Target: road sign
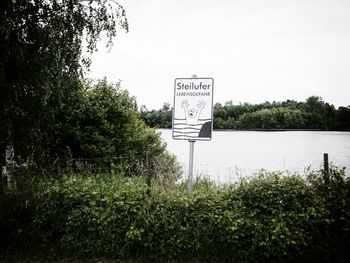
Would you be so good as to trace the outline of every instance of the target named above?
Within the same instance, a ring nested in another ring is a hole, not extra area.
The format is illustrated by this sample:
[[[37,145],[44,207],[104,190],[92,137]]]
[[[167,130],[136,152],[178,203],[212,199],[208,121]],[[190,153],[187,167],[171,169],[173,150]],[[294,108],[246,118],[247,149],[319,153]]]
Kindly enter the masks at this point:
[[[213,78],[175,78],[174,96],[173,119],[172,127],[173,135],[173,139],[180,140],[188,140],[193,141],[206,140],[210,140],[212,136],[213,118],[213,88],[214,82]]]

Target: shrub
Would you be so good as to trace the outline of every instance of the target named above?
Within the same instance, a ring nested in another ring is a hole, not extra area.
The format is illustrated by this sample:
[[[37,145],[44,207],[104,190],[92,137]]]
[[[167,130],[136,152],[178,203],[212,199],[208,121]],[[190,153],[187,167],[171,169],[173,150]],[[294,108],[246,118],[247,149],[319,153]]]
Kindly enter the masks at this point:
[[[317,234],[317,242],[315,242],[314,247],[317,251],[313,254],[318,255],[319,261],[327,262],[331,261],[336,262],[346,262],[350,260],[350,253],[349,249],[350,245],[350,178],[345,175],[345,168],[339,168],[331,166],[327,174],[324,170],[316,171],[311,171],[308,175],[308,180],[312,188],[314,189],[319,200],[323,203],[326,210],[326,214],[323,218],[322,224],[319,227]]]
[[[214,257],[236,262],[316,262],[325,262],[330,261],[344,262],[350,258],[346,249],[349,243],[349,181],[344,175],[343,170],[333,169],[330,173],[330,183],[326,188],[322,172],[315,172],[306,180],[299,176],[262,172],[256,176],[229,186],[217,186],[207,181],[195,182],[193,195],[188,195],[184,184],[154,184],[150,190],[144,177],[125,178],[116,175],[90,176],[65,175],[58,178],[44,178],[28,181],[27,187],[19,186],[14,190],[6,189],[2,192],[0,218],[2,223],[1,232],[2,237],[6,237],[7,244],[0,244],[4,248],[21,240],[49,248],[73,255],[107,256],[112,257],[156,257],[157,259],[191,257]]]

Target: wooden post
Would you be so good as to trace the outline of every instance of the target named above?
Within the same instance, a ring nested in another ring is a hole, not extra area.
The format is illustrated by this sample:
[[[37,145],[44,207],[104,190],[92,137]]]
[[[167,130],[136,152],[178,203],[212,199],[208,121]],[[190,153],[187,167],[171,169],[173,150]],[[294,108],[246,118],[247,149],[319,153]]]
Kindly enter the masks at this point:
[[[10,188],[15,185],[14,172],[15,165],[14,156],[14,149],[12,145],[8,145],[6,148],[5,152],[6,166],[7,184],[8,187]]]
[[[326,206],[330,213],[330,215],[328,217],[330,221],[332,217],[332,210],[330,204],[330,200],[329,181],[329,162],[328,153],[324,153],[323,158],[324,158],[323,162],[324,168],[324,182],[326,189]],[[329,224],[326,229],[326,233],[325,233],[327,241],[328,240],[330,235],[329,232],[329,226],[330,228]],[[329,242],[327,242],[326,245],[326,249],[328,252],[329,248]],[[329,262],[328,256],[326,256],[326,262]]]
[[[6,179],[7,181],[7,173],[6,166],[2,166],[1,173],[1,182],[3,185]]]
[[[326,186],[328,187],[329,183],[329,164],[328,153],[324,153],[324,162],[323,160],[324,168],[324,181]]]

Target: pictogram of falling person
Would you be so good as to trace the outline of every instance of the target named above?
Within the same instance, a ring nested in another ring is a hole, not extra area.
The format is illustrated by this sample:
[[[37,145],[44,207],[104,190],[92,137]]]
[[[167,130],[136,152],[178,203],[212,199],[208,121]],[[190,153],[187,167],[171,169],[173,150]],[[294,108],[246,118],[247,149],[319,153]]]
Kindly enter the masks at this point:
[[[186,122],[186,124],[191,125],[198,125],[199,123],[199,117],[206,103],[203,101],[198,101],[198,105],[197,103],[196,108],[194,107],[190,107],[190,106],[187,100],[183,100],[181,105],[184,110]]]

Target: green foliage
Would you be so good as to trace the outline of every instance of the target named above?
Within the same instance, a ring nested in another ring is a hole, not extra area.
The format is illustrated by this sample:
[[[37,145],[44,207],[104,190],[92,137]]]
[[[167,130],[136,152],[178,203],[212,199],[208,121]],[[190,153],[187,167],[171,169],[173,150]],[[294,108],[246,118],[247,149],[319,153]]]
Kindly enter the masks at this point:
[[[278,173],[269,173],[264,172],[251,180],[241,182],[237,188],[228,192],[224,198],[233,211],[236,211],[235,220],[231,222],[227,222],[226,228],[231,235],[229,245],[236,247],[242,252],[240,258],[248,258],[249,262],[256,261],[257,259],[266,258],[270,262],[294,261],[313,240],[312,233],[316,225],[321,219],[324,213],[322,207],[322,203],[319,203],[312,188],[308,187],[302,178],[294,175],[284,177]]]
[[[145,123],[151,127],[171,128],[172,126],[172,108],[170,108],[170,104],[165,102],[161,110],[153,110],[149,111],[145,106],[142,106],[141,109],[140,113],[141,117],[145,122]]]
[[[349,131],[350,129],[350,106],[346,107],[338,107],[340,108],[336,111],[335,118],[335,126],[340,130],[345,130]]]
[[[17,190],[3,190],[0,201],[1,206],[0,221],[2,225],[0,234],[8,241],[2,243],[1,247],[12,246],[21,241],[42,246],[46,249],[51,248],[66,254],[117,257],[153,257],[158,259],[186,257],[221,258],[226,261],[243,262],[347,262],[350,258],[347,250],[349,243],[350,207],[348,202],[350,189],[349,180],[341,169],[331,169],[329,185],[325,185],[323,171],[311,173],[308,180],[298,176],[264,172],[252,178],[241,181],[233,185],[219,187],[207,181],[195,182],[193,195],[187,195],[185,184],[153,184],[150,193],[144,177],[125,178],[114,175],[97,176],[66,176],[28,181],[25,186],[18,185]]]
[[[235,124],[234,124],[237,129],[252,129],[256,128],[263,129],[302,129],[306,127],[304,121],[307,115],[300,110],[294,110],[286,108],[280,107],[281,108],[264,109],[250,113],[246,113],[240,116]]]
[[[74,111],[75,105],[80,104],[81,88],[81,79],[84,69],[88,69],[90,62],[89,57],[82,54],[93,54],[101,34],[107,35],[109,47],[120,28],[128,31],[128,23],[125,15],[125,11],[116,1],[100,0],[83,1],[77,0],[60,0],[56,1],[42,0],[5,0],[1,2],[0,15],[0,121],[2,125],[0,132],[0,154],[2,155],[6,145],[13,145],[19,163],[31,159],[43,166],[47,167],[52,159],[63,156],[67,145],[62,144],[62,132]]]
[[[350,259],[350,254],[349,250],[350,244],[350,178],[345,173],[345,168],[339,169],[332,166],[327,173],[322,170],[318,172],[310,172],[308,176],[308,180],[317,193],[317,196],[324,205],[327,213],[323,219],[323,223],[319,229],[320,233],[318,233],[317,244],[318,253],[324,257],[326,261],[340,262],[344,262]]]
[[[76,142],[76,146],[72,149],[75,156],[86,158],[93,158],[119,155],[132,157],[142,154],[147,148],[153,155],[162,152],[164,148],[154,130],[149,128],[144,124],[135,110],[136,106],[136,102],[134,98],[130,96],[126,90],[122,90],[119,84],[109,84],[106,80],[102,80],[93,85],[86,83],[85,88],[84,97],[79,105],[77,106],[76,113],[71,122],[73,130],[70,138],[65,143]]]
[[[127,175],[139,175],[146,172],[145,170],[161,170],[160,175],[167,178],[176,178],[179,174],[179,166],[176,161],[175,157],[170,154],[166,151],[166,145],[161,139],[154,129],[147,127],[136,110],[136,101],[127,91],[121,89],[119,83],[113,84],[109,83],[105,80],[101,80],[95,84],[89,83],[85,83],[80,103],[76,107],[74,113],[68,123],[67,128],[63,133],[64,139],[64,144],[70,147],[74,159],[81,159],[96,160],[97,165],[103,160],[107,161],[107,166],[112,170],[114,165],[123,168]],[[160,173],[154,172],[155,176]]]
[[[180,168],[174,156],[166,151],[166,145],[161,139],[159,135],[153,128],[149,128],[142,120],[138,112],[135,99],[125,90],[121,89],[120,83],[110,84],[105,80],[95,82],[89,81],[77,81],[76,93],[69,98],[70,102],[66,104],[58,105],[54,117],[54,121],[48,124],[48,129],[52,132],[45,137],[45,144],[33,145],[36,140],[31,137],[30,133],[18,142],[17,162],[22,162],[27,160],[19,160],[20,156],[27,157],[32,160],[32,165],[36,168],[51,172],[63,171],[61,169],[80,171],[92,167],[98,167],[105,171],[115,170],[126,175],[139,175],[144,174],[149,170],[153,169],[155,175],[174,179],[178,178]],[[43,130],[38,129],[39,136],[46,134]],[[24,141],[28,144],[23,145]]]
[[[62,250],[86,254],[103,254],[120,256],[138,249],[138,244],[144,231],[148,224],[150,201],[147,197],[147,186],[142,178],[126,179],[107,177],[96,178],[90,177],[86,178],[76,177],[64,177],[57,181],[49,181],[40,186],[41,189],[51,189],[47,191],[41,191],[35,194],[37,214],[33,221],[33,234],[39,238],[44,237],[47,243],[56,241]],[[43,200],[52,200],[47,203]]]
[[[235,105],[230,100],[224,104],[216,103],[214,106],[214,119],[213,121],[214,129],[310,129],[333,130],[350,130],[350,107],[339,107],[337,111],[332,104],[326,103],[319,97],[315,96],[311,96],[304,102],[298,102],[291,100],[280,102],[275,102],[271,103],[267,102],[259,104],[251,104],[247,103]],[[164,112],[164,109],[156,111],[156,110],[149,111],[143,107],[141,112],[141,116],[150,127],[171,128],[171,114],[170,110]]]

